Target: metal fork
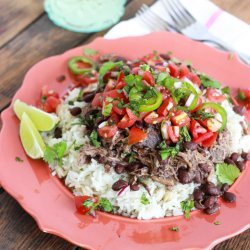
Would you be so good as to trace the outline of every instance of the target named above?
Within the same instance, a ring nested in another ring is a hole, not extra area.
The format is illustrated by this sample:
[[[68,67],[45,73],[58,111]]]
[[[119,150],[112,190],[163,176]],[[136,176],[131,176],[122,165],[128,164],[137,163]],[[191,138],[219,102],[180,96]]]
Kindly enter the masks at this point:
[[[144,3],[138,11],[137,11],[136,15],[142,23],[147,25],[151,30],[152,31],[159,31],[170,30],[170,28],[167,22],[156,14],[145,4]]]
[[[174,23],[175,29],[180,33],[194,40],[196,40],[204,42],[210,42],[217,45],[221,48],[225,50],[233,52],[238,54],[239,58],[244,62],[248,64],[250,64],[250,56],[243,53],[238,52],[228,44],[214,36],[210,33],[206,27],[199,23],[197,21],[182,5],[179,1],[180,0],[161,0],[170,17],[171,17]]]

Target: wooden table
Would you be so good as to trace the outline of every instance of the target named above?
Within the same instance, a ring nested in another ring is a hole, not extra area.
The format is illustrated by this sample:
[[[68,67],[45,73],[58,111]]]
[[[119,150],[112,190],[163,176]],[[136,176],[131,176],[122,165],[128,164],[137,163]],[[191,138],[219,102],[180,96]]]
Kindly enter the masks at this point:
[[[32,65],[44,58],[53,55],[59,54],[69,49],[89,42],[99,36],[103,36],[107,30],[98,33],[90,34],[82,34],[74,33],[55,27],[48,19],[43,10],[43,1],[39,0],[11,0],[13,1],[0,0],[0,10],[1,14],[0,23],[0,99],[0,112],[8,106],[12,97],[22,83],[22,80],[25,73]],[[54,249],[80,249],[73,245],[58,237],[41,232],[38,228],[33,218],[24,211],[15,200],[11,197],[1,188],[0,193],[0,249],[4,250],[13,249],[25,250],[28,249]],[[229,0],[225,1],[221,0],[212,0],[217,4],[224,9],[250,24],[250,0]],[[216,246],[215,249],[250,249],[250,230],[239,235]],[[126,12],[122,19],[125,20],[133,17],[136,12],[143,3],[150,5],[156,1],[153,0],[127,0]]]

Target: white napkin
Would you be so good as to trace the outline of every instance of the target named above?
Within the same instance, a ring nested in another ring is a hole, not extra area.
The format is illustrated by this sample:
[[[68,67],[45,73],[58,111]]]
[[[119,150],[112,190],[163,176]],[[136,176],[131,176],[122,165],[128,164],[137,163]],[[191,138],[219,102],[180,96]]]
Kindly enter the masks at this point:
[[[222,10],[217,6],[208,0],[180,0],[183,5],[201,24],[205,25],[212,34],[217,37],[229,44],[235,49],[240,52],[250,55],[250,26],[244,22],[228,13]],[[123,37],[128,36],[138,36],[150,33],[152,30],[148,26],[141,22],[139,18],[135,17],[126,21],[122,21],[112,28],[105,36],[105,38],[111,39]],[[161,1],[158,1],[150,7],[154,12],[158,15],[167,20],[171,20],[167,13]]]

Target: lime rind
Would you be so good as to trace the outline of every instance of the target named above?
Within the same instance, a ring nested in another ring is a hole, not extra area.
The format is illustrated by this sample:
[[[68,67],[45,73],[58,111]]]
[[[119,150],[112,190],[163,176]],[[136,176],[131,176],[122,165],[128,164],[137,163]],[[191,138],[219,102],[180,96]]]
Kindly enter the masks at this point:
[[[18,118],[21,120],[22,116],[24,112],[27,114],[34,124],[36,128],[40,131],[48,131],[52,130],[59,121],[59,119],[56,115],[45,112],[33,106],[26,104],[18,99],[14,102],[13,107],[13,109]]]
[[[44,8],[47,13],[50,20],[56,25],[65,29],[76,32],[86,33],[90,33],[100,31],[108,28],[119,21],[122,15],[124,15],[125,10],[125,6],[126,0],[96,0],[92,1],[82,0],[45,0],[44,4]]]
[[[28,115],[24,112],[22,115],[20,126],[20,138],[24,149],[27,155],[33,159],[38,159],[43,157],[44,155],[45,148],[45,144],[40,134],[31,120]]]

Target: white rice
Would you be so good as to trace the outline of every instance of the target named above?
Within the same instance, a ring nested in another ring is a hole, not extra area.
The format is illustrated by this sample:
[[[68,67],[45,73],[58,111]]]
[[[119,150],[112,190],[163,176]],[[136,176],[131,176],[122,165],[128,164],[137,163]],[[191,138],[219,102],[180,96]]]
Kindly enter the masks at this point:
[[[128,190],[123,194],[118,197],[117,192],[113,191],[111,187],[114,182],[122,177],[116,174],[112,168],[109,173],[105,172],[104,166],[93,159],[90,164],[81,164],[79,151],[74,149],[75,146],[79,146],[89,142],[88,138],[85,134],[85,125],[72,125],[72,123],[77,123],[79,119],[72,116],[68,110],[73,107],[83,107],[87,104],[83,102],[76,102],[80,89],[73,89],[69,94],[63,103],[58,106],[57,113],[60,119],[60,126],[63,132],[63,137],[59,139],[55,139],[51,133],[44,133],[43,137],[46,143],[51,146],[63,140],[67,143],[68,148],[66,154],[63,159],[63,166],[51,165],[52,174],[59,176],[61,178],[65,178],[65,184],[72,189],[75,195],[83,195],[96,196],[106,198],[110,201],[115,208],[115,213],[134,218],[143,219],[160,218],[165,216],[182,215],[181,205],[181,201],[187,200],[192,194],[194,190],[198,185],[194,183],[186,184],[176,184],[171,190],[165,186],[148,178],[146,181],[151,193],[151,197],[142,186],[138,191],[132,191]],[[238,123],[244,119],[235,113],[229,104],[226,100],[222,105],[228,113],[228,121],[227,126],[233,138],[233,151],[241,152],[241,148],[250,149],[250,136],[242,136],[242,126]],[[150,203],[147,205],[141,204],[141,198],[144,193]],[[210,173],[209,180],[216,183],[216,177],[214,173]],[[74,106],[68,105],[68,101],[74,101]],[[128,174],[122,174],[123,178],[126,180]]]

